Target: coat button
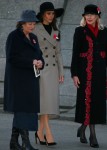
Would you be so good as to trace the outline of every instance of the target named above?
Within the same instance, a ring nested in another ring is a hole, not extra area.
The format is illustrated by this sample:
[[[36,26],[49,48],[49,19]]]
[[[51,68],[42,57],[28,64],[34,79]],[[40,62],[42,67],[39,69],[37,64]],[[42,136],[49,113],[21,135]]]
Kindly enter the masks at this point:
[[[55,55],[52,56],[55,57]]]
[[[55,45],[53,48],[54,49],[56,49]]]
[[[45,65],[48,66],[48,64]]]
[[[48,47],[45,47],[45,49],[48,49]]]
[[[43,39],[46,40],[46,38]]]
[[[48,55],[44,56],[47,57],[48,57]]]
[[[55,66],[55,64],[52,65]]]

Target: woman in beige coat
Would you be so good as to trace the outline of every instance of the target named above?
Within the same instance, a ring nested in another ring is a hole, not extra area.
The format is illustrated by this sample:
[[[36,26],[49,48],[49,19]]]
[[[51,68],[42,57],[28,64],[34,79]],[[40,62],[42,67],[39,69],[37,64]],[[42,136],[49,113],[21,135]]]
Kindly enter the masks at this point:
[[[50,2],[45,2],[40,5],[40,11],[37,16],[41,22],[36,25],[36,29],[34,33],[37,35],[39,44],[41,49],[43,53],[43,57],[45,61],[45,65],[44,70],[41,71],[40,82],[40,125],[38,130],[39,131],[35,133],[36,143],[38,138],[40,144],[45,145],[47,144],[49,146],[56,145],[56,141],[55,143],[54,140],[50,127],[49,122],[49,115],[58,115],[59,113],[59,83],[63,82],[64,78],[63,71],[63,67],[62,58],[60,50],[60,46],[59,31],[56,26],[56,17],[60,17],[63,14],[64,10],[63,8],[55,9],[52,3]]]

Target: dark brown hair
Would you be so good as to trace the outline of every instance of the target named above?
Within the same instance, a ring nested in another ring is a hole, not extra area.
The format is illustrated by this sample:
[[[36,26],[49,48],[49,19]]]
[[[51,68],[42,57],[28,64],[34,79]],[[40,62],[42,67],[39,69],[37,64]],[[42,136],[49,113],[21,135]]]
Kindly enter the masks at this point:
[[[57,22],[56,17],[54,14],[54,18],[51,24],[51,26],[52,26],[54,30],[58,30],[56,23]],[[43,17],[44,13],[42,14],[41,15],[39,20],[41,21],[39,22],[43,22]]]
[[[22,25],[26,23],[24,22],[17,22],[16,26],[17,30],[18,28],[22,28]]]

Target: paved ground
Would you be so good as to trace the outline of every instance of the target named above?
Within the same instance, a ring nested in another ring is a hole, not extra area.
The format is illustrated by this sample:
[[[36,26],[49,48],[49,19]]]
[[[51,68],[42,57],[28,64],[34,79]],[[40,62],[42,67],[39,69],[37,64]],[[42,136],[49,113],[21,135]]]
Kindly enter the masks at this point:
[[[55,139],[55,140],[58,144],[57,145],[52,147],[42,146],[38,144],[36,145],[35,143],[34,132],[30,132],[30,136],[31,142],[34,147],[39,149],[40,150],[46,150],[50,149],[54,150],[90,150],[94,149],[90,147],[88,141],[88,144],[83,144],[79,142],[79,138],[76,137],[77,128],[79,127],[79,124],[75,123],[73,120],[74,116],[73,118],[74,111],[72,110],[68,110],[68,112],[66,108],[66,110],[61,110],[61,118],[57,120],[51,120],[50,122]],[[9,143],[11,132],[11,126],[13,115],[11,114],[7,114],[2,112],[2,108],[1,106],[0,115],[0,150],[9,150]],[[107,125],[97,125],[96,127],[97,135],[100,147],[98,150],[107,150]],[[87,140],[89,137],[89,131],[88,127],[86,132]]]

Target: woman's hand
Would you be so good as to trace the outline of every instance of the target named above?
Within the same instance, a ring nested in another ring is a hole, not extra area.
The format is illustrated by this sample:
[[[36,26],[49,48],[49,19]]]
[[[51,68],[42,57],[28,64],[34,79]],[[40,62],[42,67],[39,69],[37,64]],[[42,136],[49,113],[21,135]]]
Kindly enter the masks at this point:
[[[39,60],[37,62],[37,67],[38,69],[42,68],[43,63],[41,62],[43,61]]]
[[[35,60],[37,59],[33,60],[33,65],[35,65],[38,69],[42,68],[42,66],[43,64],[41,60]]]
[[[64,76],[60,76],[59,78],[59,82],[62,83],[64,82]]]
[[[37,60],[35,60],[37,59],[33,60],[33,65],[35,65],[36,67],[37,63]]]
[[[80,82],[78,77],[76,76],[73,77],[74,84],[78,89],[79,87]]]

